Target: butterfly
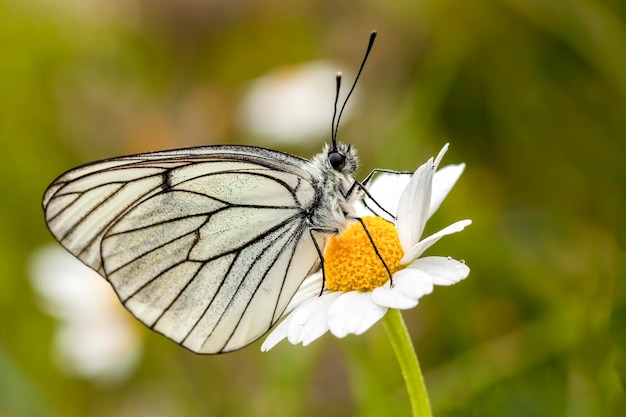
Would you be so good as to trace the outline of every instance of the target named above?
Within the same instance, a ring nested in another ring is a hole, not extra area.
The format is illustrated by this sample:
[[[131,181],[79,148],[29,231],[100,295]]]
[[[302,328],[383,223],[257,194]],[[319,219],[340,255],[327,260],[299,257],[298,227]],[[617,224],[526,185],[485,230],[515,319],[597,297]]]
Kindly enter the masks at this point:
[[[147,326],[194,352],[209,354],[233,351],[248,345],[266,333],[279,319],[304,278],[323,263],[323,251],[329,238],[341,232],[355,219],[353,204],[366,190],[365,185],[373,173],[362,184],[352,177],[358,167],[357,153],[353,147],[337,142],[337,130],[343,107],[335,121],[341,77],[338,73],[331,145],[309,160],[278,151],[252,146],[219,145],[145,153],[102,160],[77,167],[59,176],[44,193],[43,204],[47,226],[58,242],[81,261],[107,279],[126,308]],[[348,97],[353,91],[377,33],[372,32],[367,51]]]

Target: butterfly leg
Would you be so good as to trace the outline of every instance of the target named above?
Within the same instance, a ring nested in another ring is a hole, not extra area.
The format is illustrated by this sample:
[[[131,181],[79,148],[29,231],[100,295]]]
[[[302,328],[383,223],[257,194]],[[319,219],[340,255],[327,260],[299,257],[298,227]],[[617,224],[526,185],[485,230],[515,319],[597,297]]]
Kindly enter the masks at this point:
[[[400,175],[411,175],[411,172],[390,170],[388,169],[378,169],[378,168],[371,171],[369,175],[361,182],[355,180],[350,188],[345,195],[346,199],[349,199],[353,192],[357,189],[361,190],[374,204],[393,219],[397,217],[390,212],[374,199],[367,189],[367,185],[374,175],[378,173],[388,173]],[[368,206],[367,202],[364,201],[364,205],[373,212],[373,210]]]
[[[316,227],[310,227],[309,230],[310,235],[319,257],[322,273],[322,285],[319,296],[321,296],[323,292],[325,285],[325,276],[324,259],[322,251],[318,243],[313,234],[314,232],[326,234],[331,234],[335,235],[339,233],[339,230],[335,229],[324,228]]]
[[[366,187],[359,182],[355,180],[351,189],[354,188],[355,185],[363,191],[371,201],[375,203],[376,207],[377,206],[385,213],[395,220],[396,216],[394,215],[386,209],[372,197]],[[372,211],[370,207],[364,202],[365,206]],[[346,199],[349,198],[349,193],[346,197]]]
[[[376,168],[371,171],[361,183],[362,186],[366,186],[373,177],[375,174],[382,173],[388,173],[400,175],[412,175],[413,173],[414,172],[404,171],[399,171],[387,169],[380,168]]]
[[[389,277],[390,283],[392,287],[393,285],[392,278],[392,274],[388,266],[384,260],[379,252],[377,247],[372,238],[371,235],[362,218],[355,216],[348,216],[348,218],[355,220],[359,222],[363,228],[377,256],[383,265]]]

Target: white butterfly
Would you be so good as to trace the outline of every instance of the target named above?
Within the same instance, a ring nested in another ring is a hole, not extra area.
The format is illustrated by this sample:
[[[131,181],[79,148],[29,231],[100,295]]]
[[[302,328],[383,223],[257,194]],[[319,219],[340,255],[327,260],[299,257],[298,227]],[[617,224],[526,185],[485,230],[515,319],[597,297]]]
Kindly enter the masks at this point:
[[[310,161],[281,152],[250,146],[212,146],[147,153],[110,159],[84,165],[64,173],[51,184],[44,195],[43,206],[48,227],[56,239],[70,252],[109,281],[127,309],[149,327],[197,353],[222,353],[242,348],[260,337],[278,321],[296,290],[308,274],[319,265],[328,238],[344,230],[353,214],[353,205],[363,187],[351,177],[358,167],[356,151],[350,146],[336,142],[336,125],[333,119],[332,143]],[[375,38],[373,33],[367,53]]]

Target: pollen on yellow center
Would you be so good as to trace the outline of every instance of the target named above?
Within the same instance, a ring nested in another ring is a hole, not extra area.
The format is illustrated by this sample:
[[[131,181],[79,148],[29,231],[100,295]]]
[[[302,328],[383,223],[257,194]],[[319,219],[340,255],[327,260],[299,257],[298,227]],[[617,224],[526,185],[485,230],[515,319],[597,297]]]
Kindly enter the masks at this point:
[[[331,291],[370,291],[377,287],[382,286],[390,277],[377,254],[363,227],[359,222],[355,222],[343,233],[330,239],[324,256],[325,288]],[[363,220],[372,239],[379,253],[392,274],[401,269],[399,262],[404,254],[400,244],[396,228],[393,224],[379,217],[365,216]]]

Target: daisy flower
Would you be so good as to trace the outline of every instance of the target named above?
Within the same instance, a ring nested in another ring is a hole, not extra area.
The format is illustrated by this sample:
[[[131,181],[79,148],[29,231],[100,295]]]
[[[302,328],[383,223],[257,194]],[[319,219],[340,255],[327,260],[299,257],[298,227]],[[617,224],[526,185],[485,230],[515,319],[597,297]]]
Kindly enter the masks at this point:
[[[53,355],[59,366],[67,374],[87,379],[99,384],[110,385],[120,383],[131,377],[139,363],[142,353],[142,343],[138,329],[128,314],[117,304],[117,298],[108,284],[95,272],[83,264],[57,245],[47,245],[36,250],[30,258],[29,266],[31,283],[38,296],[42,309],[59,321],[55,334]]]
[[[307,143],[312,138],[325,135],[328,129],[328,120],[331,120],[333,108],[327,105],[334,99],[335,81],[338,65],[334,63],[321,61],[313,61],[299,65],[282,67],[271,71],[252,82],[243,97],[238,113],[239,126],[247,133],[263,138],[267,141],[286,143],[300,142]],[[346,120],[352,112],[348,110],[343,116]]]
[[[286,338],[290,343],[307,345],[329,331],[335,336],[341,338],[349,334],[362,334],[383,317],[389,309],[409,309],[415,307],[421,297],[432,292],[434,285],[452,285],[467,277],[470,271],[466,263],[448,257],[434,256],[421,257],[423,253],[442,237],[462,230],[472,222],[468,220],[459,221],[427,237],[421,238],[427,221],[443,201],[464,170],[464,164],[452,165],[436,170],[448,147],[446,144],[435,159],[431,158],[412,175],[400,174],[380,174],[369,188],[371,196],[394,217],[390,217],[367,198],[357,209],[358,214],[368,211],[377,215],[361,217],[376,247],[377,254],[362,225],[356,221],[341,235],[331,238],[324,256],[325,283],[320,270],[308,277],[298,290],[287,308],[284,319],[268,336],[261,347],[261,351],[267,351]],[[382,262],[381,257],[389,268],[388,273]],[[320,296],[321,285],[325,288]]]

